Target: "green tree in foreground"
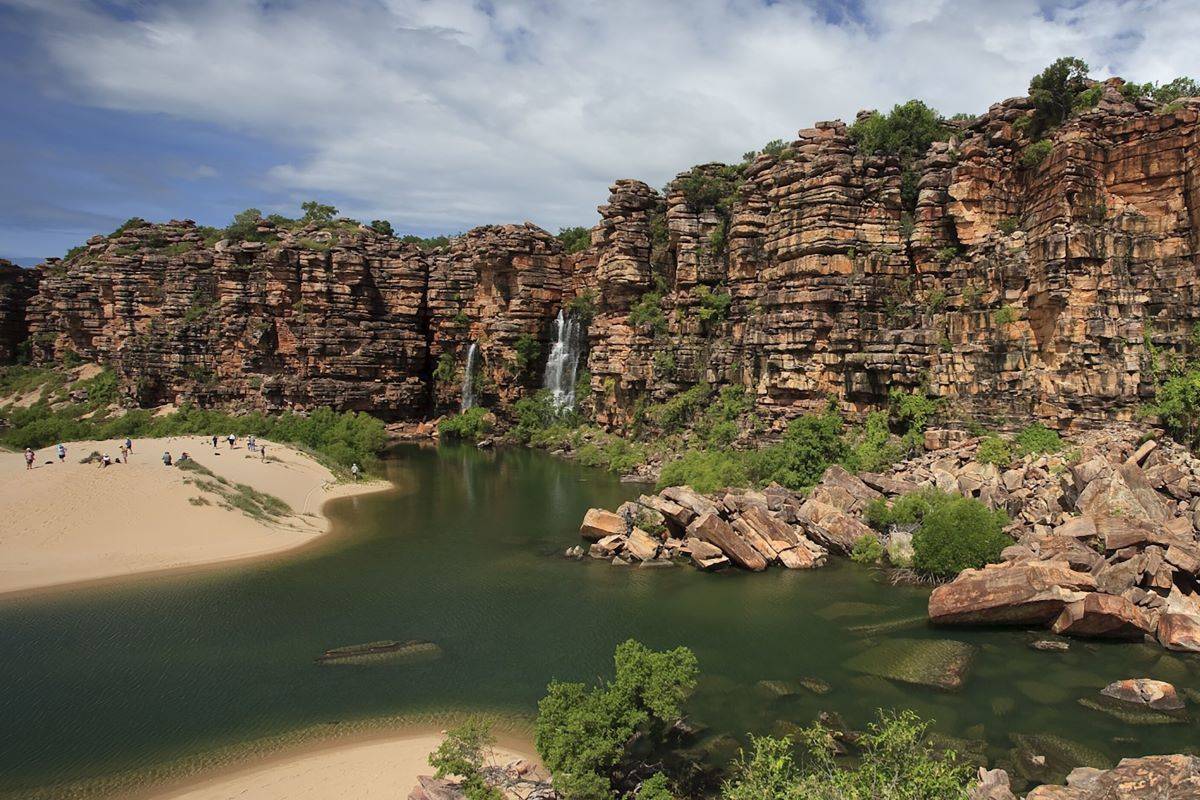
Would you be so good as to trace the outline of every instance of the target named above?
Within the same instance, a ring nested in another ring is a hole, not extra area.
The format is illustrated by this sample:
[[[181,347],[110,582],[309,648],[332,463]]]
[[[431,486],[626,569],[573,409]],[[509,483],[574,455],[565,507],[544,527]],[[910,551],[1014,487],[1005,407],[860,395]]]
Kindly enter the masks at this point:
[[[860,740],[861,756],[856,766],[843,767],[836,762],[828,731],[819,725],[814,725],[800,733],[807,755],[804,769],[797,767],[792,756],[792,742],[789,738],[752,737],[752,751],[748,757],[744,752],[736,765],[733,777],[723,785],[721,797],[727,800],[965,800],[973,771],[950,751],[937,752],[927,737],[929,724],[909,710],[897,712],[880,712],[878,721],[871,724]]]
[[[534,742],[561,795],[572,800],[603,800],[624,789],[621,781],[637,765],[630,749],[636,737],[641,748],[663,742],[668,726],[680,716],[682,703],[695,687],[698,666],[694,654],[684,646],[667,651],[654,651],[631,639],[615,648],[615,679],[593,686],[555,681],[549,684],[546,695],[540,702]],[[666,791],[664,779],[653,779],[650,797],[661,798]]]
[[[495,740],[487,724],[479,720],[469,720],[464,723],[447,731],[446,737],[434,752],[429,755],[428,763],[436,769],[435,777],[442,778],[457,776],[462,780],[462,791],[467,800],[503,800],[504,795],[500,790],[487,782],[484,770],[492,756],[492,750]]]

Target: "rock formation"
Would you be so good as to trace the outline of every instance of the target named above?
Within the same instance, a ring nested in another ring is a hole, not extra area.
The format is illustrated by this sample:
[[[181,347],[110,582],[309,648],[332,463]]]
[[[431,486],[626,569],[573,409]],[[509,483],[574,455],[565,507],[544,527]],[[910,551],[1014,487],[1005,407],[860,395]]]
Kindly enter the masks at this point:
[[[21,353],[28,339],[27,307],[31,298],[36,294],[41,275],[40,271],[24,269],[6,260],[0,259],[0,364],[10,363],[29,353]]]
[[[349,222],[296,227],[263,222],[254,241],[233,243],[184,221],[153,225],[137,221],[62,260],[48,262],[21,324],[24,296],[0,295],[5,332],[29,328],[34,356],[43,362],[72,353],[113,363],[131,402],[187,401],[266,409],[332,406],[416,419],[456,408],[471,342],[481,359],[472,379],[483,402],[501,410],[539,386],[554,317],[568,303],[590,318],[587,404],[600,424],[617,428],[629,422],[639,401],[664,399],[699,381],[745,386],[763,417],[777,425],[834,397],[852,414],[882,401],[891,387],[923,387],[967,417],[1037,418],[1058,429],[1129,419],[1150,393],[1163,358],[1191,349],[1191,330],[1200,318],[1197,253],[1200,242],[1200,98],[1163,107],[1123,99],[1116,79],[1102,86],[1102,100],[1053,132],[1053,150],[1040,164],[1024,157],[1031,103],[1023,97],[1001,102],[931,149],[918,167],[919,197],[911,220],[903,209],[900,167],[894,158],[862,154],[841,122],[818,123],[780,150],[737,168],[709,163],[682,174],[661,193],[636,180],[616,181],[585,253],[567,254],[555,238],[530,224],[481,227],[429,252]]]

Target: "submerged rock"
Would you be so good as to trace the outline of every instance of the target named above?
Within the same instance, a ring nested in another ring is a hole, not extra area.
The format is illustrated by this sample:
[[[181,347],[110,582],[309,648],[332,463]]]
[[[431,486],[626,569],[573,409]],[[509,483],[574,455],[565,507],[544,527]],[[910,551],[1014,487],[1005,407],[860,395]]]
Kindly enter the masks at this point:
[[[956,690],[964,684],[976,650],[969,644],[952,640],[893,639],[884,641],[846,662],[846,666],[855,671],[903,682],[946,690]]]
[[[320,664],[367,664],[398,663],[438,659],[443,655],[442,647],[433,642],[418,640],[400,642],[392,640],[383,640],[375,642],[334,648],[326,651],[314,660]]]
[[[1153,709],[1169,711],[1182,709],[1185,704],[1172,684],[1148,678],[1127,679],[1111,683],[1100,691],[1102,695],[1132,704],[1148,706]]]

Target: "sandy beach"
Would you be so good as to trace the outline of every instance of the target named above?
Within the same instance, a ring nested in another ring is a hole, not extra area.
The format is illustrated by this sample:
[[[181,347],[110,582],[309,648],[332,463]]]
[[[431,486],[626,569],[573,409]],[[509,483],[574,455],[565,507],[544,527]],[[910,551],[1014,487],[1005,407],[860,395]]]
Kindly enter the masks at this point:
[[[292,448],[266,441],[268,461],[247,450],[243,438],[232,451],[224,441],[215,451],[210,440],[194,436],[136,440],[128,463],[114,463],[106,468],[80,461],[94,451],[118,457],[120,441],[66,443],[68,456],[60,463],[52,447],[38,450],[34,470],[26,470],[23,453],[0,452],[0,594],[175,568],[196,566],[277,553],[307,544],[329,529],[320,509],[331,498],[383,490],[391,485],[385,482],[339,483],[326,467]],[[164,465],[160,457],[166,450],[177,460],[184,450],[201,465],[232,484],[242,484],[285,501],[293,512],[268,519],[255,518],[223,502],[221,496],[196,485],[198,474]]]
[[[155,800],[275,800],[377,800],[404,798],[416,784],[418,776],[433,774],[426,757],[441,743],[442,735],[435,730],[400,734],[392,738],[325,745],[300,754],[282,754],[265,762],[241,768],[185,786],[152,795]],[[518,759],[536,760],[529,754],[531,747],[502,739],[495,751],[495,763],[502,765]]]

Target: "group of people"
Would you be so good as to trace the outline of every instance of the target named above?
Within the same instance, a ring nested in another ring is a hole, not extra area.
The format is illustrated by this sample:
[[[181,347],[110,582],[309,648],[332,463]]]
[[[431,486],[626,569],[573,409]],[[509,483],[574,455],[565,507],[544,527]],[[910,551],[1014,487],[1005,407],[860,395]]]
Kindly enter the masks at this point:
[[[247,437],[247,449],[251,452],[260,452],[261,460],[266,461],[266,445],[259,444],[254,434]],[[225,438],[228,444],[230,450],[235,448],[238,436],[230,432]],[[211,437],[212,447],[217,451],[219,444],[219,437],[214,434]]]
[[[127,437],[119,445],[118,463],[128,463],[128,458],[133,452],[133,441]],[[35,451],[28,446],[23,453],[27,470],[32,470],[37,457]],[[64,463],[67,455],[67,449],[64,443],[58,443],[54,449],[59,463]],[[99,457],[99,463],[101,468],[109,466],[113,463],[113,458],[106,453]]]

